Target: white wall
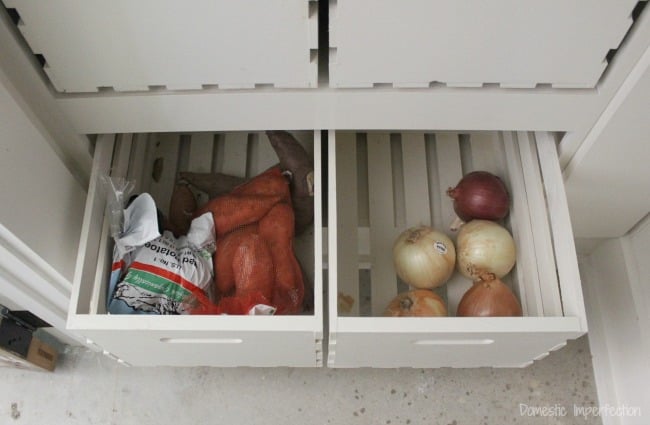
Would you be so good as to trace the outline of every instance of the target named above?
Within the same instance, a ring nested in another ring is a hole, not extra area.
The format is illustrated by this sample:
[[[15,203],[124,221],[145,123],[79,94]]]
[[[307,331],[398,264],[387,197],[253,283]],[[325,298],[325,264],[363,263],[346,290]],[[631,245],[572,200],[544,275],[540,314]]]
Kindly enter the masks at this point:
[[[620,237],[650,211],[650,128],[650,48],[632,73],[626,80],[624,84],[593,128],[564,172],[566,188],[574,235],[581,238],[598,237]]]
[[[5,85],[0,81],[0,223],[19,238],[67,279],[72,280],[85,200],[85,190],[64,165],[45,138],[28,118]]]
[[[589,338],[598,390],[600,405],[639,407],[643,410],[641,417],[603,417],[603,424],[647,425],[650,417],[650,394],[647,389],[650,377],[650,218],[647,218],[624,237],[610,239],[601,244],[587,257],[581,260],[581,271],[590,332]]]

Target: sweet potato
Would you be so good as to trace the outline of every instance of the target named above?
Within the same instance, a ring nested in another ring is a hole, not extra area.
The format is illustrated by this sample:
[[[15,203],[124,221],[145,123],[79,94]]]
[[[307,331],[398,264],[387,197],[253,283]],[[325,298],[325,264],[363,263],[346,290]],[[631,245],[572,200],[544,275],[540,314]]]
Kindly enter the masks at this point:
[[[281,196],[275,195],[234,195],[223,195],[213,199],[196,211],[195,217],[209,211],[213,213],[214,220],[217,238],[226,234],[238,227],[253,223],[259,221],[276,204],[281,200]]]
[[[259,235],[267,242],[273,261],[275,278],[273,296],[273,305],[277,307],[277,314],[293,314],[300,313],[304,296],[304,284],[301,269],[293,251],[294,221],[293,209],[287,203],[278,203],[259,221]]]
[[[170,201],[169,216],[169,221],[176,237],[186,235],[190,227],[194,212],[197,208],[196,200],[192,192],[186,184],[177,184],[174,188]]]
[[[272,146],[279,158],[281,169],[289,171],[291,176],[290,189],[293,207],[295,212],[295,224],[296,234],[300,234],[313,222],[314,172],[312,159],[300,143],[289,133],[285,131],[267,131],[266,133]]]
[[[283,202],[290,202],[290,191],[289,182],[282,172],[279,167],[273,167],[260,174],[248,181],[234,188],[230,193],[234,195],[280,195]]]
[[[251,293],[260,292],[266,299],[270,301],[273,295],[274,279],[274,266],[269,248],[264,240],[257,234],[248,234],[243,237],[238,246],[233,259],[232,267],[234,271],[235,297],[242,297]]]

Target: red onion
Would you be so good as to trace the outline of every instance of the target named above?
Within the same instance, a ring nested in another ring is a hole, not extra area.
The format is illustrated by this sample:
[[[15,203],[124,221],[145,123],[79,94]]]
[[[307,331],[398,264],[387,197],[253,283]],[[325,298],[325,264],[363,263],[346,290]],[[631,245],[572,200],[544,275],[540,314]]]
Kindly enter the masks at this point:
[[[475,171],[464,176],[460,181],[455,188],[448,188],[447,195],[454,199],[454,210],[460,219],[466,222],[473,219],[496,220],[502,219],[508,214],[510,201],[506,186],[500,178],[486,171]]]

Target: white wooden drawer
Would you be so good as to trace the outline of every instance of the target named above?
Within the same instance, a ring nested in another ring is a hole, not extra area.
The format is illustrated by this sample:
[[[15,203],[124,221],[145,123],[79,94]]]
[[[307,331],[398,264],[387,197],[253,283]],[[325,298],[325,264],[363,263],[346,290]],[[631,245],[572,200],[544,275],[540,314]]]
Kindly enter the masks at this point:
[[[594,88],[608,63],[607,56],[611,49],[616,49],[632,24],[631,13],[638,0],[605,0],[594,2],[579,0],[503,0],[493,1],[417,0],[407,2],[396,0],[330,0],[330,78],[332,87],[371,87],[376,84],[391,84],[397,87],[427,87],[435,83],[456,87],[480,87],[485,84],[497,84],[503,87],[533,88],[540,84],[561,88]]]
[[[190,0],[147,0],[141,1],[115,0],[107,2],[98,0],[54,0],[46,2],[35,0],[4,0],[5,7],[16,9],[20,17],[19,28],[34,53],[42,55],[46,63],[44,69],[58,92],[95,92],[99,90],[144,91],[152,89],[191,90],[207,87],[230,88],[252,88],[258,85],[296,88],[315,87],[317,79],[318,11],[317,2],[305,0],[249,0],[233,1]]]
[[[105,302],[112,252],[112,243],[105,214],[106,197],[97,178],[102,175],[121,176],[136,182],[136,193],[150,192],[161,211],[167,211],[177,171],[219,172],[246,177],[254,176],[276,163],[278,159],[264,133],[244,133],[140,134],[100,135],[96,141],[90,187],[88,193],[67,327],[81,335],[107,354],[131,365],[148,366],[317,366],[322,363],[323,304],[322,294],[320,132],[293,132],[296,137],[314,156],[315,185],[314,226],[296,238],[294,249],[309,281],[313,282],[314,311],[303,315],[283,316],[166,316],[114,315],[106,313]],[[157,178],[152,179],[155,164]]]
[[[334,367],[477,367],[481,366],[510,367],[526,365],[588,331],[575,250],[555,141],[550,133],[485,132],[462,134],[448,132],[426,133],[362,133],[329,131],[328,183],[329,187],[326,260],[329,283],[329,332],[328,365]],[[487,170],[503,178],[511,192],[512,204],[506,225],[512,232],[517,248],[517,266],[504,279],[521,301],[525,317],[489,318],[454,318],[459,300],[472,283],[457,272],[441,290],[448,303],[450,318],[391,318],[381,317],[389,301],[406,287],[400,286],[392,264],[392,245],[398,234],[409,226],[426,224],[447,232],[454,241],[455,234],[448,230],[454,216],[452,201],[444,194],[447,188],[455,186],[463,175],[474,170]],[[338,295],[350,297],[355,301],[350,312],[338,311]]]

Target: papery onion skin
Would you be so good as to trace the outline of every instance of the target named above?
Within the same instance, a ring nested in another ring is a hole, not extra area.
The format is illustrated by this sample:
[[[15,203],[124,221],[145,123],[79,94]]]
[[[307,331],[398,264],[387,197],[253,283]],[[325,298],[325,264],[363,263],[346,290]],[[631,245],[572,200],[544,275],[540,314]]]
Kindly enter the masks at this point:
[[[397,295],[389,304],[384,312],[384,316],[393,317],[442,317],[447,316],[447,309],[442,298],[430,290],[424,289],[417,289]]]
[[[454,210],[460,219],[467,222],[473,219],[498,220],[503,218],[509,213],[510,198],[506,187],[503,181],[498,177],[486,171],[474,171],[464,176],[459,182],[455,188],[448,188],[447,193],[454,201],[453,206]]]
[[[419,289],[431,289],[442,285],[453,275],[456,259],[456,251],[452,240],[444,234],[428,226],[411,227],[400,234],[393,246],[393,261],[396,273],[406,284]]]
[[[471,288],[464,294],[457,308],[457,316],[462,317],[499,317],[522,316],[522,308],[514,293],[500,280],[491,275],[491,278],[475,282]]]
[[[484,272],[493,273],[498,279],[509,273],[516,261],[516,252],[514,240],[507,229],[493,221],[485,220],[472,220],[461,227],[457,237],[456,245],[457,255],[457,268],[462,275],[476,282]]]

